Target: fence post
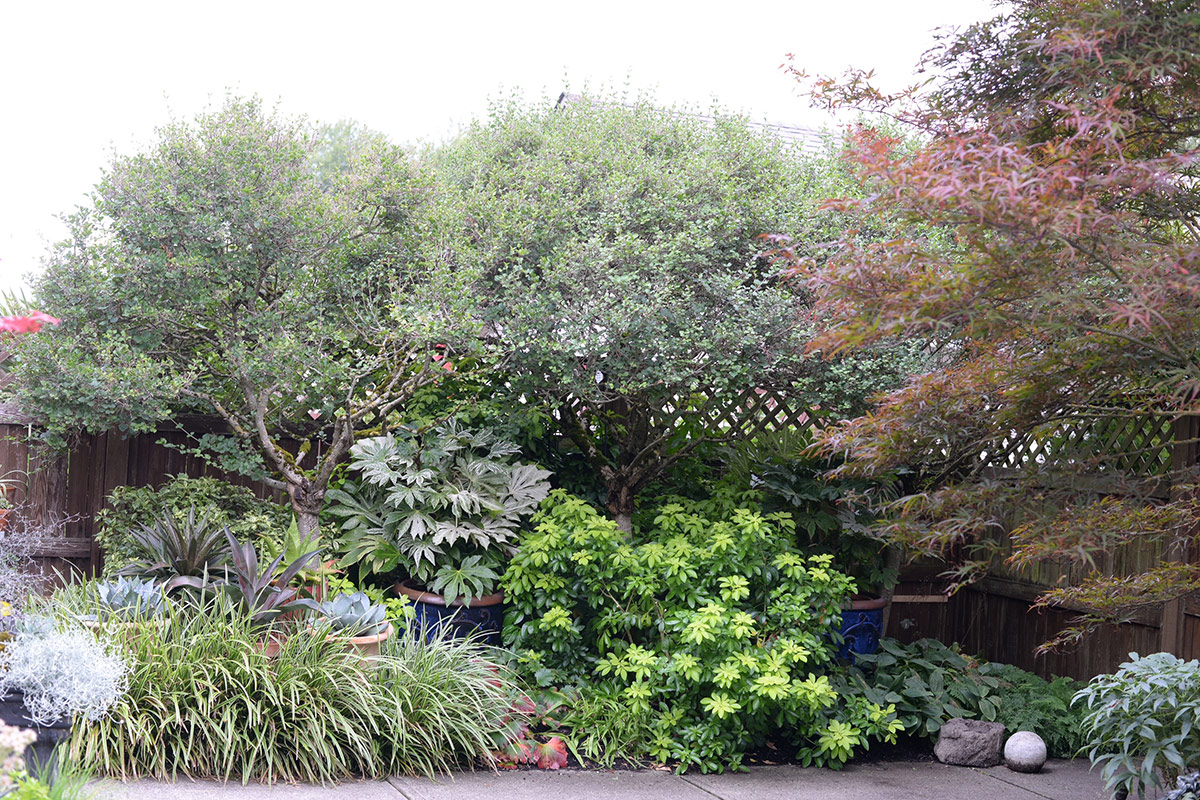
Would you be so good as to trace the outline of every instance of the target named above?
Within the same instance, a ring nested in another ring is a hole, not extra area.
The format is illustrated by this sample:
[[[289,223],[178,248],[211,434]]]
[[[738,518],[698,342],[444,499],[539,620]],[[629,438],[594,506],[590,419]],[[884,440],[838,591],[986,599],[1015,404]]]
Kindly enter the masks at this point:
[[[1196,467],[1200,459],[1200,415],[1189,414],[1178,417],[1172,428],[1172,476],[1179,476],[1186,470]],[[1184,599],[1178,598],[1164,604],[1161,615],[1160,650],[1182,656],[1187,650]],[[1190,563],[1195,560],[1197,554],[1186,540],[1170,546],[1164,554],[1165,560]],[[1174,484],[1170,490],[1173,497],[1179,489]]]

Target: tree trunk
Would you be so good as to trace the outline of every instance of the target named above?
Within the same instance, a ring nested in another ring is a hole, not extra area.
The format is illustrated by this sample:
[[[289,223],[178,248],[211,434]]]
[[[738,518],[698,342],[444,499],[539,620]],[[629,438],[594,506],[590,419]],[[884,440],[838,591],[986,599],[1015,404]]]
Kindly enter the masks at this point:
[[[628,535],[632,534],[632,514],[635,509],[636,490],[630,483],[618,482],[609,486],[606,501],[606,510],[609,516],[617,523],[618,527]]]
[[[288,484],[288,493],[296,520],[298,531],[302,539],[310,539],[319,534],[319,513],[322,506],[325,493],[323,488],[319,489],[306,480],[303,485]]]

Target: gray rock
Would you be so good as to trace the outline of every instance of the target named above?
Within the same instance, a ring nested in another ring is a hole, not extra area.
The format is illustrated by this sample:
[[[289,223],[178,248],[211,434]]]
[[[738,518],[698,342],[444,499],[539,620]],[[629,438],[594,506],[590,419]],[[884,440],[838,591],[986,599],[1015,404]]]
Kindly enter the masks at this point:
[[[1025,773],[1031,773],[1038,772],[1047,761],[1047,748],[1045,743],[1038,734],[1028,731],[1020,731],[1010,736],[1005,745],[1003,753],[1006,766],[1013,771]]]
[[[999,723],[953,718],[942,725],[934,752],[939,761],[946,764],[977,767],[990,767],[998,765],[1001,761],[1001,751],[1005,727]]]

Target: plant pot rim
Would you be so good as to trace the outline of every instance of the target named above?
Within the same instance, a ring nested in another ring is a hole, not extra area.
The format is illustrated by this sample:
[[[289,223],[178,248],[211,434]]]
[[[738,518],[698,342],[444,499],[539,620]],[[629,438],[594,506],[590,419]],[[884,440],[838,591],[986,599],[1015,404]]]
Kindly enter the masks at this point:
[[[332,632],[326,636],[326,641],[337,639],[343,639],[355,645],[360,645],[369,644],[377,642],[381,643],[391,637],[395,632],[395,627],[393,623],[389,621],[387,627],[382,633],[371,635],[351,637],[344,636],[336,632]],[[319,629],[315,626],[310,625],[307,630],[313,634]]]
[[[73,723],[72,716],[59,717],[48,724],[37,724],[25,713],[24,718],[30,724],[17,726],[30,730],[40,731],[47,730],[71,730]],[[0,691],[0,703],[9,704],[20,704],[23,708],[25,693],[18,689],[10,689],[6,691]]]
[[[411,586],[408,580],[402,580],[395,583],[393,588],[396,593],[407,597],[415,602],[421,602],[433,605],[444,606],[454,606],[472,608],[494,606],[503,603],[504,599],[503,591],[473,599],[467,604],[460,600],[456,600],[448,605],[444,596],[417,589]]]
[[[888,606],[890,601],[883,597],[861,596],[851,599],[848,607],[852,610],[858,611],[877,610],[882,609]]]

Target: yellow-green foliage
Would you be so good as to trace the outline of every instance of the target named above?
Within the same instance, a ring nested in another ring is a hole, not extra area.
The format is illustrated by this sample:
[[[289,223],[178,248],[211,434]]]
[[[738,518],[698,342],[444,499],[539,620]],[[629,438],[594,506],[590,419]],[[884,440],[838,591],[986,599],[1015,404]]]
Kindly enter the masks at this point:
[[[672,498],[652,512],[653,528],[632,539],[582,501],[556,490],[541,508],[503,580],[509,606],[504,638],[531,677],[543,683],[580,682],[619,700],[631,715],[651,715],[650,755],[707,771],[741,767],[742,754],[771,736],[793,741],[806,762],[839,766],[873,737],[891,738],[896,727],[892,711],[861,700],[841,703],[825,672],[834,658],[830,630],[837,626],[844,599],[853,592],[853,581],[829,567],[829,556],[807,557],[793,548],[794,522],[788,514],[762,514],[751,498],[722,495],[702,503]]]

